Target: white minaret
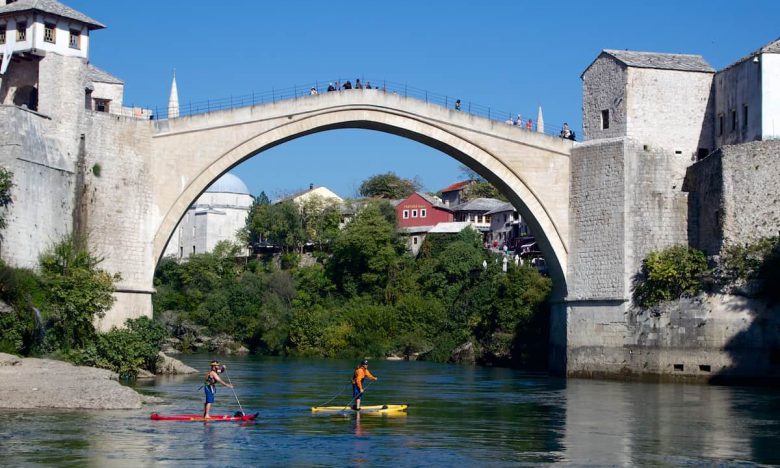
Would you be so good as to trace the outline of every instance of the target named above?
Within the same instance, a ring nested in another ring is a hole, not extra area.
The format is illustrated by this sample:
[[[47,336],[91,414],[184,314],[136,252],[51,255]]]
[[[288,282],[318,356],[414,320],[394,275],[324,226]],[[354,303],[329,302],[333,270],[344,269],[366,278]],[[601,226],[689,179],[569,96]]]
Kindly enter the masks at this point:
[[[173,74],[173,75],[168,106],[168,119],[178,118],[180,113],[179,112],[179,100],[176,79],[175,72],[175,68]]]
[[[544,133],[544,121],[543,117],[542,108],[540,105],[538,109],[537,122],[537,132]]]

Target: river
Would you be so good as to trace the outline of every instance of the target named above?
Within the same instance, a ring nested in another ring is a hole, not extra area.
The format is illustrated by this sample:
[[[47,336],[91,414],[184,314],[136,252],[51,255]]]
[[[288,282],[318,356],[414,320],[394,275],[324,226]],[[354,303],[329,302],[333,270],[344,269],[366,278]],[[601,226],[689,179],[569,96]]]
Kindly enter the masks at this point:
[[[354,361],[270,358],[249,356],[223,358],[244,410],[261,412],[257,423],[150,421],[149,413],[198,413],[202,408],[201,376],[170,378],[134,384],[140,391],[163,398],[166,402],[136,411],[0,411],[0,464],[7,466],[47,465],[66,466],[437,466],[534,466],[551,463],[582,465],[647,465],[780,464],[780,397],[776,389],[555,379],[508,369],[469,367],[419,362],[371,361],[370,369],[380,380],[368,387],[363,404],[409,403],[408,415],[400,417],[311,415],[310,408],[336,396],[333,404],[346,404],[351,396],[348,384]],[[238,410],[233,393],[223,386],[218,392],[214,415]],[[209,356],[183,356],[185,362],[205,371]]]

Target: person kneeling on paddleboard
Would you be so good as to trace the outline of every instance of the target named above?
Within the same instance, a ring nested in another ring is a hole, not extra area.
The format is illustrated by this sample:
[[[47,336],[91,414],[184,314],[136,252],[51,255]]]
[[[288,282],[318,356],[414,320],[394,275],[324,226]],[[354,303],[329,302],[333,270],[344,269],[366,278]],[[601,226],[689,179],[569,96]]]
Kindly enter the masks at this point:
[[[352,382],[354,405],[352,408],[355,410],[360,410],[361,398],[364,390],[363,385],[363,380],[367,378],[373,381],[377,381],[377,378],[371,374],[368,368],[368,360],[364,358],[355,370],[353,374]]]
[[[219,377],[219,373],[225,372],[225,366],[220,364],[216,359],[210,363],[210,369],[206,376],[204,384],[205,400],[203,418],[209,418],[209,414],[211,407],[215,400],[216,384],[219,383],[230,388],[234,387],[230,384],[225,382]]]

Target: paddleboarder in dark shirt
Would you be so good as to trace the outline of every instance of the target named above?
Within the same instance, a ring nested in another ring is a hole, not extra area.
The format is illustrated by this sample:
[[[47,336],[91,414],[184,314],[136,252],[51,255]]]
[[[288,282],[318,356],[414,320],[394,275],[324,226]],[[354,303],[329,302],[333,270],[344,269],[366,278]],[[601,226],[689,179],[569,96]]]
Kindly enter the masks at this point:
[[[230,388],[234,387],[230,384],[225,382],[219,377],[219,373],[224,372],[224,366],[219,363],[220,362],[215,360],[210,363],[210,369],[206,376],[204,386],[205,398],[203,418],[210,418],[209,413],[212,405],[215,401],[216,385],[218,383]]]

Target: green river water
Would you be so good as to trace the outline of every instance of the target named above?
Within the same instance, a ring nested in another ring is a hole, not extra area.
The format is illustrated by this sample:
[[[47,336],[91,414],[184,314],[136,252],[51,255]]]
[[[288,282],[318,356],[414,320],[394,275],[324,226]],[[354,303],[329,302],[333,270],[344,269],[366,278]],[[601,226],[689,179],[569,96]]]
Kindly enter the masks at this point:
[[[332,404],[345,404],[352,398],[348,384],[355,361],[266,358],[252,356],[223,358],[244,410],[261,412],[256,423],[150,421],[150,413],[196,413],[202,410],[201,376],[171,378],[134,384],[140,391],[163,398],[165,402],[134,411],[0,411],[0,466],[360,466],[459,467],[565,465],[604,466],[691,466],[780,464],[780,395],[775,388],[729,387],[555,379],[508,369],[470,367],[420,362],[371,361],[370,370],[380,379],[368,388],[363,404],[409,403],[408,415],[400,417],[312,415],[310,409],[342,391]],[[239,409],[230,389],[219,388],[214,414],[233,412]],[[205,371],[210,356],[183,356],[183,361]]]

